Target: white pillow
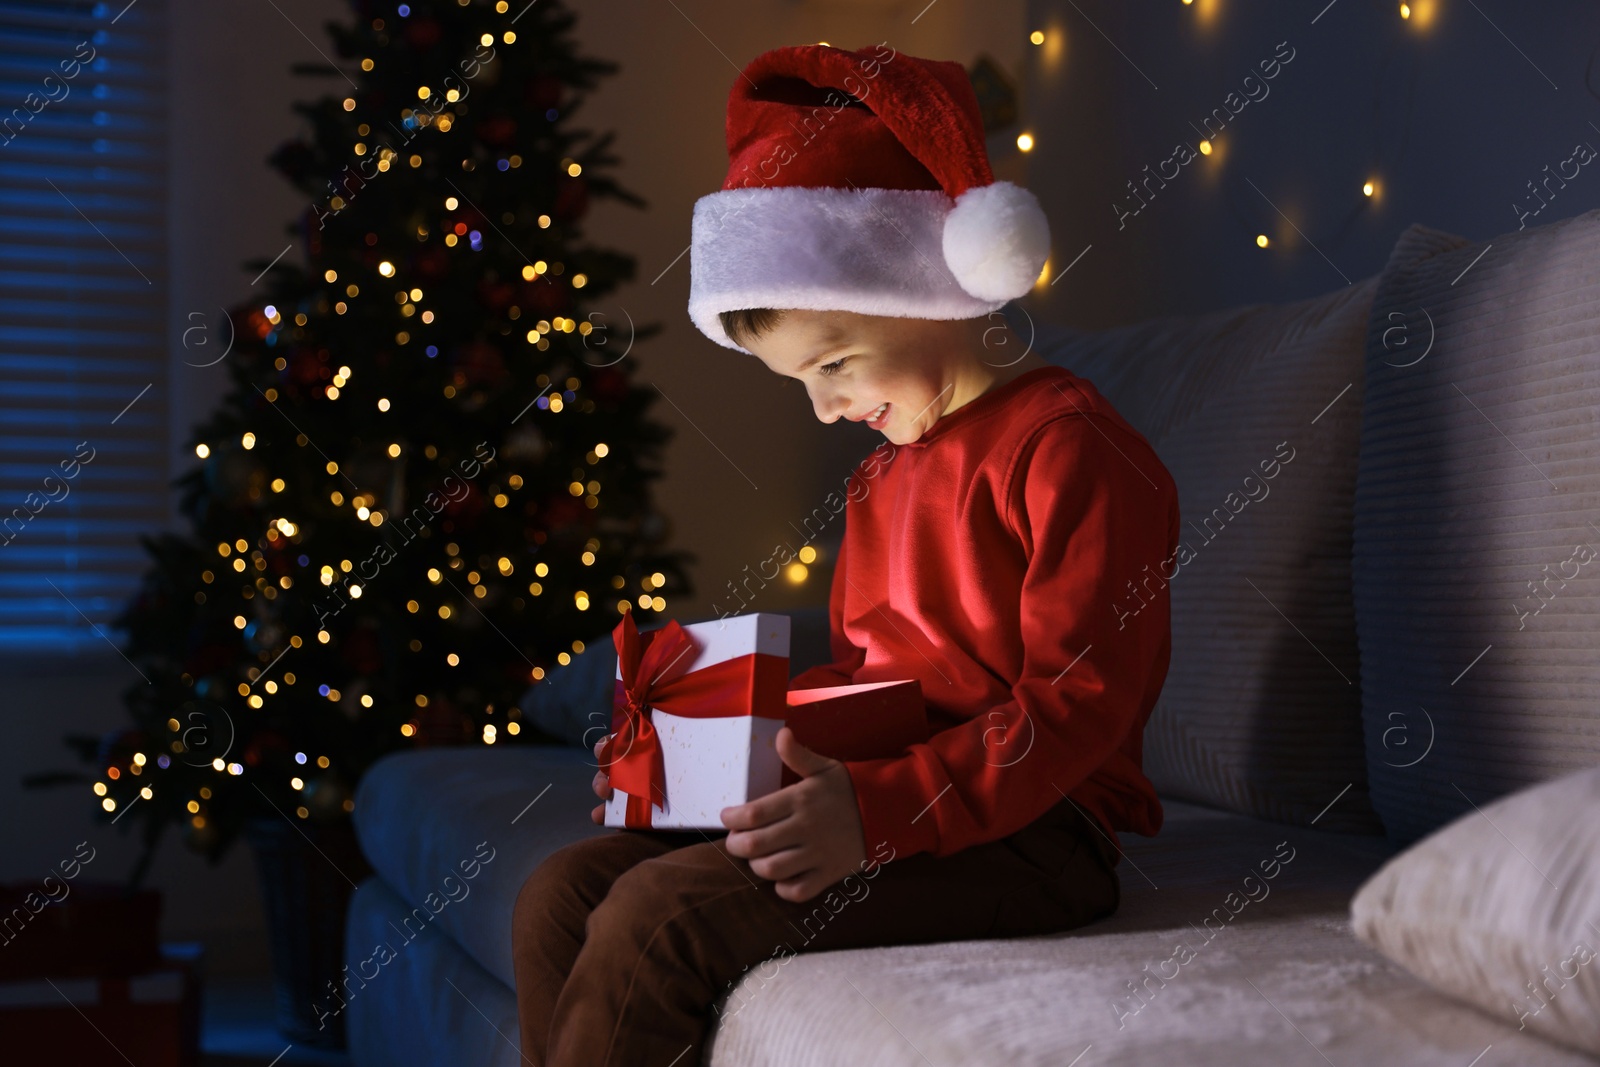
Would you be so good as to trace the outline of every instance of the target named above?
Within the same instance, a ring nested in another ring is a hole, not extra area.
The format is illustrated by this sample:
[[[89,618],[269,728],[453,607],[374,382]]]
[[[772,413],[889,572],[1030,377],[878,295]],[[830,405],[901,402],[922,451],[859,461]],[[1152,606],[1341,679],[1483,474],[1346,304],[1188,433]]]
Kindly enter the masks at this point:
[[[1470,811],[1390,860],[1363,885],[1350,904],[1356,936],[1424,981],[1520,1028],[1600,1055],[1600,785],[1600,768],[1590,768],[1526,789]],[[1480,801],[1469,793],[1462,803]]]

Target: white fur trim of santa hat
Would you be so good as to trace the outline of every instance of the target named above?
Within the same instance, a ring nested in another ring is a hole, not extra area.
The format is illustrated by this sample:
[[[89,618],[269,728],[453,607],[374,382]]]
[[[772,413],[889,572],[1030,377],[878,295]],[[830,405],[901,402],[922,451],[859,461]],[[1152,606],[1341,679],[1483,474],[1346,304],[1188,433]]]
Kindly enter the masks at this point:
[[[844,310],[879,316],[933,319],[975,318],[1027,293],[1040,274],[1049,250],[1048,222],[1032,193],[1006,181],[971,187],[954,199],[941,190],[788,186],[726,189],[699,198],[692,220],[690,318],[709,337],[726,347],[749,353],[726,335],[717,316],[721,311],[745,308]]]

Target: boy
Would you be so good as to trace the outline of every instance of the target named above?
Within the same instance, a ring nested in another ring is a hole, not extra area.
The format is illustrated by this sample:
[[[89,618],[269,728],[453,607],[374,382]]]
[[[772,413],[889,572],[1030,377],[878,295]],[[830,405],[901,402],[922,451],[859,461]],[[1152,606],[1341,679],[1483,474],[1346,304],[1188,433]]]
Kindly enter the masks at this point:
[[[728,835],[625,830],[558,849],[531,875],[515,907],[514,946],[523,1058],[538,1067],[698,1065],[716,1004],[751,967],[802,951],[1064,932],[1113,913],[1120,902],[1115,831],[1156,834],[1163,810],[1141,768],[1141,732],[1163,684],[1170,655],[1167,578],[1179,538],[1176,487],[1151,447],[1088,382],[1033,356],[998,358],[1021,348],[988,314],[1029,290],[1046,259],[1048,227],[1030,193],[991,178],[974,93],[960,65],[871,50],[810,46],[769,51],[748,65],[729,99],[730,178],[695,207],[690,315],[707,336],[805,384],[818,419],[864,421],[894,445],[887,459],[874,453],[868,492],[851,496],[830,599],[832,663],[799,675],[793,688],[917,677],[934,736],[899,757],[840,763],[804,748],[782,729],[777,751],[802,781],[721,813]],[[611,793],[603,767],[594,791]]]

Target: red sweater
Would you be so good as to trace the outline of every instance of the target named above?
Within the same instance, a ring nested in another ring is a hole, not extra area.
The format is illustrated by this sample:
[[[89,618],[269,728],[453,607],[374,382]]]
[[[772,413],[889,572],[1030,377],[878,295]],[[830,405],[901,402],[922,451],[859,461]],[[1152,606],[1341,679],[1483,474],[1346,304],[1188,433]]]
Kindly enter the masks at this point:
[[[833,663],[804,672],[790,683],[797,688],[917,678],[925,696],[932,738],[897,758],[848,762],[870,856],[887,843],[897,858],[920,852],[945,855],[1016,832],[1068,796],[1110,830],[1155,836],[1164,820],[1160,802],[1141,768],[1142,732],[1165,679],[1172,650],[1167,582],[1175,573],[1179,515],[1175,482],[1152,448],[1087,380],[1052,366],[1027,372],[940,419],[919,441],[901,446],[886,444],[856,468],[830,602]]]

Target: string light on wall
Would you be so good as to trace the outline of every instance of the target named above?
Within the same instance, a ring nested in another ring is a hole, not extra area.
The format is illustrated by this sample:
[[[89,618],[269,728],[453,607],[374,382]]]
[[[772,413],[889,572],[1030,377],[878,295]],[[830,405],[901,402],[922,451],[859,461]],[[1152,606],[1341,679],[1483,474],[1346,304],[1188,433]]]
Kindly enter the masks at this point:
[[[1196,22],[1202,29],[1209,29],[1217,25],[1221,12],[1221,0],[1203,0],[1197,5],[1194,0],[1182,0],[1183,5],[1193,9]]]
[[[1413,26],[1419,29],[1423,29],[1430,25],[1436,13],[1436,0],[1415,0],[1411,3],[1401,3],[1398,10],[1401,19],[1408,22]]]
[[[1052,257],[1047,256],[1046,260],[1034,282],[1034,290],[1042,290],[1048,287],[1048,280],[1052,272]]]
[[[1400,114],[1398,137],[1388,127],[1373,129],[1374,144],[1366,166],[1368,174],[1351,180],[1349,200],[1344,203],[1343,217],[1316,236],[1324,248],[1336,246],[1364,217],[1368,219],[1387,196],[1387,187],[1376,173],[1397,174],[1409,140],[1409,121],[1415,95],[1416,70],[1402,71],[1401,88],[1384,107]],[[1238,191],[1243,182],[1237,175],[1232,182],[1222,182],[1233,147],[1209,128],[1204,130],[1190,121],[1196,139],[1182,142],[1192,151],[1206,157],[1207,189],[1224,194],[1218,206],[1236,222],[1243,236],[1254,241],[1257,247],[1265,250],[1281,240],[1289,250],[1300,246],[1292,233],[1281,230],[1275,238],[1258,230],[1263,222],[1260,190]],[[1437,0],[1415,0],[1397,7],[1407,27],[1425,28],[1438,14]],[[1379,86],[1395,81],[1389,73],[1407,49],[1404,36],[1394,35],[1380,64]],[[1220,0],[1180,0],[1187,7],[1193,7],[1198,25],[1213,20],[1221,8]],[[1041,72],[1049,72],[1052,64],[1042,59],[1038,65]],[[1043,36],[1036,30],[1028,38],[1037,45]],[[1032,138],[1031,133],[1018,136],[1018,147],[1026,151],[1022,138]],[[1290,228],[1307,228],[1303,222]]]

